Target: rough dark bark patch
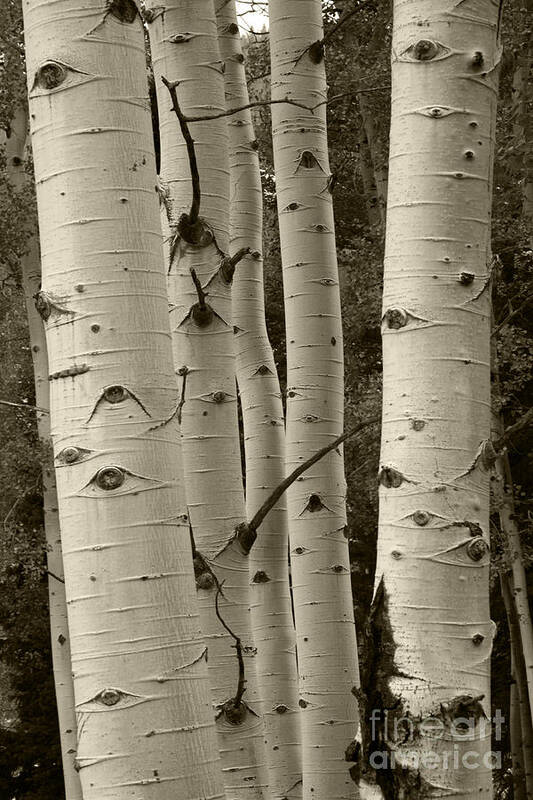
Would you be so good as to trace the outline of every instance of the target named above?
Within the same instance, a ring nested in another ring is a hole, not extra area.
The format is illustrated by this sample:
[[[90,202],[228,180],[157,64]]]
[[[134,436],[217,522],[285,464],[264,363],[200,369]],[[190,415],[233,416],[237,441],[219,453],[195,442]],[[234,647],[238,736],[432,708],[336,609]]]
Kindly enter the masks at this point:
[[[130,24],[134,22],[137,16],[137,8],[133,0],[111,0],[108,6],[108,12],[122,23]]]

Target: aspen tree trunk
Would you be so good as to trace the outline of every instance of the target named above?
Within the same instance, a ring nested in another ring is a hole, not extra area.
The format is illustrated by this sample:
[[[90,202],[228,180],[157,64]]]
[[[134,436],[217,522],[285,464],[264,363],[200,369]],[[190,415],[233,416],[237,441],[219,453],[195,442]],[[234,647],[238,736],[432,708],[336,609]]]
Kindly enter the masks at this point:
[[[500,584],[507,617],[511,652],[512,674],[516,691],[517,713],[521,730],[520,738],[523,756],[523,773],[522,777],[525,782],[527,798],[533,796],[533,727],[528,700],[527,677],[523,650],[521,649],[520,632],[516,608],[513,598],[513,581],[511,572],[501,572],[500,577]],[[511,717],[511,726],[514,721]]]
[[[264,302],[262,250],[262,189],[257,148],[250,109],[228,116],[231,189],[230,196],[230,252],[234,253],[248,246],[252,251],[237,269],[232,288],[232,313],[235,336],[237,377],[243,418],[246,471],[246,509],[249,520],[271,493],[285,479],[285,438],[283,409],[276,367],[266,328]],[[270,790],[273,798],[301,797],[301,730],[294,628],[289,582],[288,557],[288,524],[286,500],[285,495],[268,515],[250,553],[251,607],[254,642],[257,649],[257,672],[264,708],[266,755]],[[241,44],[234,0],[217,0],[217,19],[220,48],[225,67],[224,75],[227,110],[246,106],[249,102]]]
[[[370,760],[386,798],[448,796],[458,798],[491,797],[490,710],[490,656],[493,632],[488,603],[489,535],[490,339],[490,207],[499,50],[497,39],[499,8],[493,0],[421,0],[409,3],[397,0],[394,7],[392,66],[392,118],[383,311],[384,382],[378,549],[372,628],[375,648],[372,672],[376,679],[369,698],[371,724],[369,734]]]
[[[357,97],[358,106],[366,139],[368,152],[368,162],[372,167],[376,198],[376,211],[384,231],[385,222],[388,184],[388,165],[383,156],[379,141],[380,131],[371,107],[364,93],[359,93]],[[359,51],[355,24],[353,20],[344,27],[344,37],[350,44],[354,52]],[[361,88],[362,79],[360,65],[354,61],[351,66],[350,72],[353,83],[356,89]],[[347,0],[336,0],[335,5],[341,17],[353,11],[353,4]],[[369,224],[376,224],[374,213]]]
[[[143,30],[134,3],[86,0],[82,8],[71,0],[52,3],[29,1],[24,8],[27,67],[42,258],[42,287],[36,307],[45,322],[50,372],[51,429],[55,458],[78,730],[78,764],[84,800],[145,800],[173,796],[188,800],[223,797],[212,714],[208,699],[206,653],[198,621],[186,507],[180,507],[175,463],[177,447],[176,394],[159,223],[150,111],[147,95]]]
[[[270,39],[273,101],[287,98],[308,107],[321,103],[313,113],[290,104],[272,105],[272,126],[287,328],[287,472],[339,435],[343,426],[343,370],[341,318],[325,114],[326,87],[322,48],[319,43],[323,35],[320,0],[270,0]],[[356,795],[349,769],[357,757],[356,735],[358,724],[357,704],[351,689],[358,686],[357,652],[351,593],[348,549],[345,534],[345,484],[342,453],[339,448],[314,466],[288,490],[290,549],[302,716],[303,797],[307,800],[336,800]]]
[[[527,800],[526,788],[523,763],[524,753],[522,745],[522,730],[520,710],[520,704],[515,676],[514,659],[511,653],[511,675],[512,681],[510,689],[510,744],[512,763],[512,772],[513,800]]]
[[[523,652],[526,675],[526,686],[528,697],[530,716],[533,720],[533,629],[529,605],[527,580],[523,562],[523,556],[519,532],[516,522],[511,472],[507,454],[505,452],[496,459],[495,470],[497,480],[494,484],[497,492],[496,496],[501,529],[508,549],[507,554],[507,562],[512,575],[512,599],[515,607],[519,631],[520,645]],[[499,422],[500,433],[502,429],[501,420]]]
[[[213,0],[187,0],[160,6],[154,2],[146,7],[160,119],[161,149],[161,192],[171,234],[168,279],[176,369],[182,373],[181,435],[187,499],[196,555],[195,559],[202,628],[210,652],[208,661],[212,701],[215,711],[227,800],[268,797],[264,760],[263,724],[255,674],[255,649],[251,630],[248,561],[249,545],[238,532],[245,521],[245,512],[239,440],[231,301],[232,266],[227,256],[229,249],[229,159],[227,125],[224,117],[190,125],[199,180],[193,176],[192,155],[177,121],[163,77],[174,87],[181,114],[188,116],[210,116],[225,113],[223,67],[219,49]],[[239,666],[235,641],[229,630],[240,640],[246,685],[238,684]],[[217,598],[222,618],[230,630],[224,628],[216,612]],[[201,288],[195,288],[190,269],[194,269]]]
[[[516,521],[512,474],[506,446],[494,453],[494,473],[491,484],[494,503],[498,511],[501,532],[504,540],[505,548],[504,557],[507,569],[512,577],[505,585],[509,590],[517,627],[515,643],[522,653],[521,662],[524,669],[524,689],[528,695],[522,699],[528,706],[528,718],[533,723],[533,626],[529,604],[527,578],[524,563],[520,534]],[[504,434],[504,421],[501,413],[492,412],[492,437],[495,442],[501,441]],[[499,368],[496,352],[492,351],[492,378],[498,392],[500,391]],[[492,326],[494,329],[494,319],[492,314]]]
[[[39,438],[44,448],[42,474],[45,536],[47,547],[48,589],[51,637],[51,649],[60,738],[66,800],[82,800],[81,787],[78,773],[75,768],[77,737],[68,625],[55,474],[50,433],[48,362],[43,322],[35,307],[34,296],[39,292],[41,280],[40,259],[37,234],[35,230],[30,236],[27,251],[21,261],[22,279],[28,317],[29,338],[34,371],[37,427]],[[7,171],[10,181],[15,188],[22,189],[30,179],[25,169],[28,119],[26,110],[20,109],[12,122],[6,144]]]
[[[372,111],[369,107],[364,95],[360,94],[358,100],[360,113],[362,118],[368,145],[374,175],[374,179],[376,187],[377,201],[381,224],[385,227],[388,184],[388,168],[386,163],[384,163],[378,140],[379,136],[377,128],[377,123],[373,116]]]
[[[517,68],[514,75],[513,88],[515,95],[515,132],[516,144],[521,152],[523,169],[522,188],[522,205],[523,215],[529,230],[529,243],[533,248],[533,39],[531,27],[531,21],[533,17],[533,0],[526,0],[524,10],[527,15],[526,32],[523,43],[517,55]]]
[[[375,227],[379,226],[382,221],[375,177],[369,144],[363,121],[361,121],[360,129],[359,148],[359,167],[365,195],[368,221],[370,226]]]

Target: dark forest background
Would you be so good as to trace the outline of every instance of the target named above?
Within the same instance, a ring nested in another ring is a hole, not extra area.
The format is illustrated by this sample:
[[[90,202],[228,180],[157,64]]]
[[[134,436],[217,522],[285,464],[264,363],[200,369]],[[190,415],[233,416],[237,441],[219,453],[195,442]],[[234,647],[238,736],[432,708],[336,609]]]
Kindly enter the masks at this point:
[[[0,147],[0,548],[0,798],[11,800],[61,800],[63,792],[49,641],[46,549],[43,528],[41,473],[42,451],[35,426],[33,375],[19,264],[35,221],[35,202],[30,190],[15,193],[5,177],[5,160]],[[386,180],[389,123],[391,8],[388,2],[358,0],[342,3],[324,2],[330,104],[328,108],[330,160],[336,180],[334,195],[338,255],[342,289],[346,371],[346,428],[381,411],[381,291],[384,238],[379,182]],[[493,345],[501,380],[493,395],[494,410],[502,412],[506,427],[519,420],[531,406],[533,266],[532,238],[521,207],[525,171],[523,129],[514,86],[533,27],[521,0],[507,2],[503,20],[504,55],[501,69],[493,207],[493,252],[500,257],[493,275],[495,330]],[[365,626],[372,593],[377,527],[377,472],[380,430],[375,426],[355,442],[346,442],[349,531],[354,603],[363,665],[365,650]],[[254,113],[264,181],[266,291],[268,324],[283,387],[285,379],[284,323],[280,260],[268,106]],[[21,11],[18,0],[0,0],[0,128],[8,129],[14,110],[26,96]],[[493,704],[508,720],[510,673],[509,638],[498,575],[505,567],[505,549],[495,513],[492,528],[491,605],[497,631],[493,656]],[[509,449],[518,518],[528,571],[533,584],[531,431],[523,430]],[[256,99],[268,99],[268,35],[249,33],[246,44],[250,91]],[[504,766],[496,776],[498,798],[512,798],[507,724],[504,729]],[[353,11],[343,25],[337,26],[342,5]]]

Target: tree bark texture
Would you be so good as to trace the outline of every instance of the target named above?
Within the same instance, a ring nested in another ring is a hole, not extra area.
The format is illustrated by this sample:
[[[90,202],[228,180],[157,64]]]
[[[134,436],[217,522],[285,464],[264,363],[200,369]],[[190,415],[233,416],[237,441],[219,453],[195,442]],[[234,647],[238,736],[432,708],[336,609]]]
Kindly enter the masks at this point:
[[[180,112],[187,117],[206,116],[225,112],[223,65],[219,49],[213,0],[190,0],[168,4],[163,8],[154,2],[148,4],[149,31],[159,111],[161,142],[161,191],[170,229],[168,284],[175,363],[182,385],[181,436],[187,500],[195,546],[197,583],[203,632],[209,649],[208,663],[226,791],[231,800],[262,797],[269,792],[263,763],[265,759],[262,714],[255,671],[256,650],[251,627],[248,555],[235,532],[246,521],[237,411],[232,313],[232,275],[228,272],[230,195],[228,134],[226,118],[189,123],[198,171],[195,192],[191,156],[162,78],[174,84]],[[227,626],[241,641],[246,683],[244,699],[237,698],[239,668],[234,639],[216,615],[217,594],[220,612]],[[190,269],[195,271],[199,286],[195,288]],[[199,209],[192,210],[200,188]]]
[[[57,480],[78,733],[77,760],[84,800],[223,797],[214,724],[207,686],[206,648],[201,635],[193,575],[187,509],[181,506],[177,474],[177,392],[170,335],[142,25],[133,2],[30,2],[24,6],[28,82],[42,258],[42,286],[36,306],[45,323],[49,362],[51,425]]]
[[[489,559],[490,383],[490,209],[499,52],[497,37],[500,7],[492,0],[424,0],[409,3],[399,0],[394,5],[392,60],[392,113],[382,332],[383,336],[384,376],[378,553],[372,624],[374,651],[371,673],[376,679],[369,699],[367,747],[386,798],[425,798],[440,793],[458,798],[491,797],[490,716],[490,657],[494,626],[489,617],[488,588]]]
[[[228,116],[231,188],[230,195],[230,252],[235,253],[244,248],[251,250],[236,269],[232,291],[232,307],[237,377],[243,418],[246,473],[246,510],[249,521],[270,494],[285,479],[285,441],[284,416],[277,370],[266,329],[262,255],[263,239],[262,187],[257,147],[250,109]],[[264,705],[264,732],[270,792],[275,799],[301,797],[301,733],[295,636],[289,581],[288,556],[288,522],[286,500],[284,495],[267,516],[250,553],[251,611],[257,657],[257,673]],[[219,42],[224,65],[226,109],[241,108],[249,103],[243,56],[234,0],[219,0],[217,11]]]
[[[288,472],[340,434],[343,427],[343,360],[339,289],[325,115],[326,83],[321,40],[323,36],[321,3],[317,0],[270,0],[270,39],[273,100],[290,99],[308,107],[317,105],[314,113],[286,103],[272,105],[272,127],[287,329],[287,392],[286,467]],[[318,463],[288,490],[290,552],[302,715],[303,797],[307,800],[338,800],[355,796],[355,787],[349,768],[353,773],[358,749],[354,741],[358,727],[357,703],[353,691],[359,684],[347,541],[344,536],[345,516],[345,483],[342,452],[340,447]]]

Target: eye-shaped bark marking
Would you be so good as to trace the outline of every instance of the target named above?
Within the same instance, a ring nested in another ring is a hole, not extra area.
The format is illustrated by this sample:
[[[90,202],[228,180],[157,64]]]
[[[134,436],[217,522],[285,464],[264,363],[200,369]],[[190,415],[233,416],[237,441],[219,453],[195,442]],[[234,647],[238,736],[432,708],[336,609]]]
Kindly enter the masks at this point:
[[[171,43],[179,44],[186,43],[190,41],[196,37],[196,34],[188,32],[178,33],[170,36],[162,41],[167,41]]]
[[[196,576],[196,584],[197,588],[207,591],[211,589],[215,586],[215,579],[212,573],[208,572],[203,572]]]
[[[404,481],[404,475],[393,467],[383,466],[380,470],[378,476],[379,483],[386,488],[399,488]]]
[[[96,402],[86,422],[90,422],[97,410],[103,403],[107,403],[113,406],[124,402],[129,399],[133,400],[149,418],[151,415],[141,401],[132,391],[121,385],[115,384],[104,388],[101,395]]]
[[[416,510],[411,516],[414,522],[419,526],[423,527],[428,525],[432,518],[432,515],[426,511],[420,510]]]
[[[263,364],[263,365],[259,366],[257,370],[253,373],[252,377],[256,376],[257,375],[264,376],[269,374],[271,375],[273,374],[271,370],[268,366]]]
[[[266,572],[262,571],[257,571],[254,575],[252,579],[252,582],[257,584],[270,582],[270,578]]]
[[[128,494],[133,495],[166,485],[162,481],[135,474],[118,465],[109,465],[99,469],[82,489],[76,493],[78,497],[97,498],[120,496]]]
[[[430,323],[428,319],[421,317],[410,311],[400,307],[391,307],[385,311],[382,320],[385,330],[398,330],[410,326],[414,323],[419,327],[427,327],[434,323]]]
[[[426,421],[421,419],[410,419],[409,423],[412,430],[419,431],[423,430],[426,424]]]
[[[349,570],[343,565],[339,564],[335,564],[330,567],[327,571],[330,571],[337,574],[348,574]]]
[[[456,566],[457,565],[474,568],[487,566],[489,562],[488,556],[489,552],[489,546],[487,542],[480,537],[476,537],[467,539],[452,547],[434,554],[425,558],[434,562]]]
[[[231,35],[235,35],[239,32],[239,28],[237,24],[232,22],[222,27],[221,31],[222,33],[226,33]]]
[[[290,202],[286,207],[282,209],[282,213],[289,213],[305,207],[301,204],[297,202]]]
[[[291,555],[302,555],[309,551],[304,547],[302,546],[298,546],[291,551]]]
[[[94,451],[92,451],[85,448],[74,446],[67,446],[56,455],[56,464],[72,464],[83,460]]]
[[[68,73],[67,67],[62,63],[53,61],[49,61],[42,65],[36,73],[35,81],[40,87],[47,90],[56,88],[65,81]]]
[[[237,704],[233,698],[220,705],[218,713],[215,718],[217,721],[221,716],[229,723],[232,725],[241,725],[244,721],[248,712],[248,708],[245,703],[241,701]]]
[[[324,44],[322,40],[317,40],[308,48],[308,52],[309,60],[314,64],[320,64],[324,57]]]
[[[414,63],[419,62],[440,60],[447,57],[451,54],[452,50],[440,42],[428,39],[421,39],[415,43],[398,55],[398,61],[410,62]]]
[[[114,708],[119,710],[146,702],[147,698],[127,692],[123,690],[112,687],[106,687],[92,698],[76,706],[77,712],[106,712]]]
[[[404,308],[394,307],[389,309],[385,312],[384,321],[389,329],[399,329],[406,326],[409,318],[409,314]]]
[[[315,423],[321,421],[322,418],[314,414],[307,414],[302,417],[298,420],[304,423]]]
[[[299,516],[306,512],[315,513],[325,510],[331,511],[323,502],[318,494],[311,494],[305,507]]]
[[[412,110],[416,113],[436,119],[443,118],[458,112],[462,114],[466,113],[464,109],[456,108],[455,107],[439,106],[432,106],[422,107]]]
[[[467,551],[468,555],[473,561],[477,562],[482,560],[489,550],[489,546],[483,538],[477,536],[471,540],[467,546]]]
[[[310,170],[315,168],[322,169],[318,160],[314,154],[310,151],[306,150],[300,154],[298,161],[298,168],[302,168]]]
[[[123,485],[125,478],[125,473],[121,468],[113,466],[100,469],[96,474],[94,481],[98,487],[106,491],[111,491]]]
[[[45,322],[54,314],[58,315],[73,314],[74,312],[59,303],[60,302],[41,290],[36,294],[34,296],[36,310]]]
[[[178,221],[177,228],[177,235],[190,245],[194,245],[200,248],[206,247],[214,241],[215,237],[213,231],[205,219],[200,217],[192,224],[187,213],[183,213]]]
[[[68,87],[92,78],[90,74],[59,61],[50,59],[42,64],[36,72],[30,94],[32,97],[42,94],[48,94],[60,89]]]
[[[107,10],[112,16],[122,23],[131,24],[134,22],[137,16],[137,8],[133,0],[111,0],[108,3]]]

